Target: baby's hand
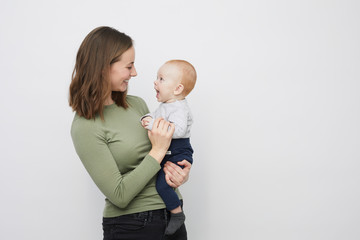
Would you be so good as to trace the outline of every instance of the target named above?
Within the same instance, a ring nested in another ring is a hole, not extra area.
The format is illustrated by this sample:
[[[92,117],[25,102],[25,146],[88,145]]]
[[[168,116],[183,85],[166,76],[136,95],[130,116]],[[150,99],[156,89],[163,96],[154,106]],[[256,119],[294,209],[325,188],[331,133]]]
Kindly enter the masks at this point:
[[[141,120],[141,122],[143,127],[146,128],[148,128],[146,127],[150,124],[149,123],[152,119],[152,117],[148,116],[144,118]]]

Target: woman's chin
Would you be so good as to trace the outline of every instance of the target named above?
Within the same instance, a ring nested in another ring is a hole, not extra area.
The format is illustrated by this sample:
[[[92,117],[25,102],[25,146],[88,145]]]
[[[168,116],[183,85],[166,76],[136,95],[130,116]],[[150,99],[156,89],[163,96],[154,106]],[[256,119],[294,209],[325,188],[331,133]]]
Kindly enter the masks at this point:
[[[115,89],[111,90],[114,92],[126,92],[127,91],[127,87],[123,87],[121,88],[113,90]]]

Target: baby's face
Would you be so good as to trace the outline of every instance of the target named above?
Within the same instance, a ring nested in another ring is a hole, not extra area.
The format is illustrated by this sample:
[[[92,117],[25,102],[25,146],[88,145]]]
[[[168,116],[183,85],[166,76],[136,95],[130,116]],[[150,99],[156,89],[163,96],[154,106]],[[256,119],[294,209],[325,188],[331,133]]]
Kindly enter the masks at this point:
[[[173,64],[164,64],[158,71],[157,78],[154,82],[154,87],[156,91],[156,97],[158,101],[158,102],[162,102],[166,103],[173,102],[176,100],[176,96],[174,92],[181,81],[181,73],[177,67]]]

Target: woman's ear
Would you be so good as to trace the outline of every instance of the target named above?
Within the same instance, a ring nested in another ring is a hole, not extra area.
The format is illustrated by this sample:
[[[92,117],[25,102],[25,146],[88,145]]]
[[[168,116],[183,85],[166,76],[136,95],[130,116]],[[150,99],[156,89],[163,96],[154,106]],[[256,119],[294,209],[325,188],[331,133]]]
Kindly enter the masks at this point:
[[[174,91],[174,95],[181,95],[184,89],[184,86],[182,84],[178,84],[175,90]]]

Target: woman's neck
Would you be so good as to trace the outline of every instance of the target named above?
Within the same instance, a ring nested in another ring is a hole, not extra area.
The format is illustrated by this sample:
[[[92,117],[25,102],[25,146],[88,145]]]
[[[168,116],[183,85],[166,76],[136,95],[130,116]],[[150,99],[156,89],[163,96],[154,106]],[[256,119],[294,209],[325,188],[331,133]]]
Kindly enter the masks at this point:
[[[104,103],[104,105],[110,105],[114,103],[113,99],[111,97],[110,95],[109,98],[108,97]]]

